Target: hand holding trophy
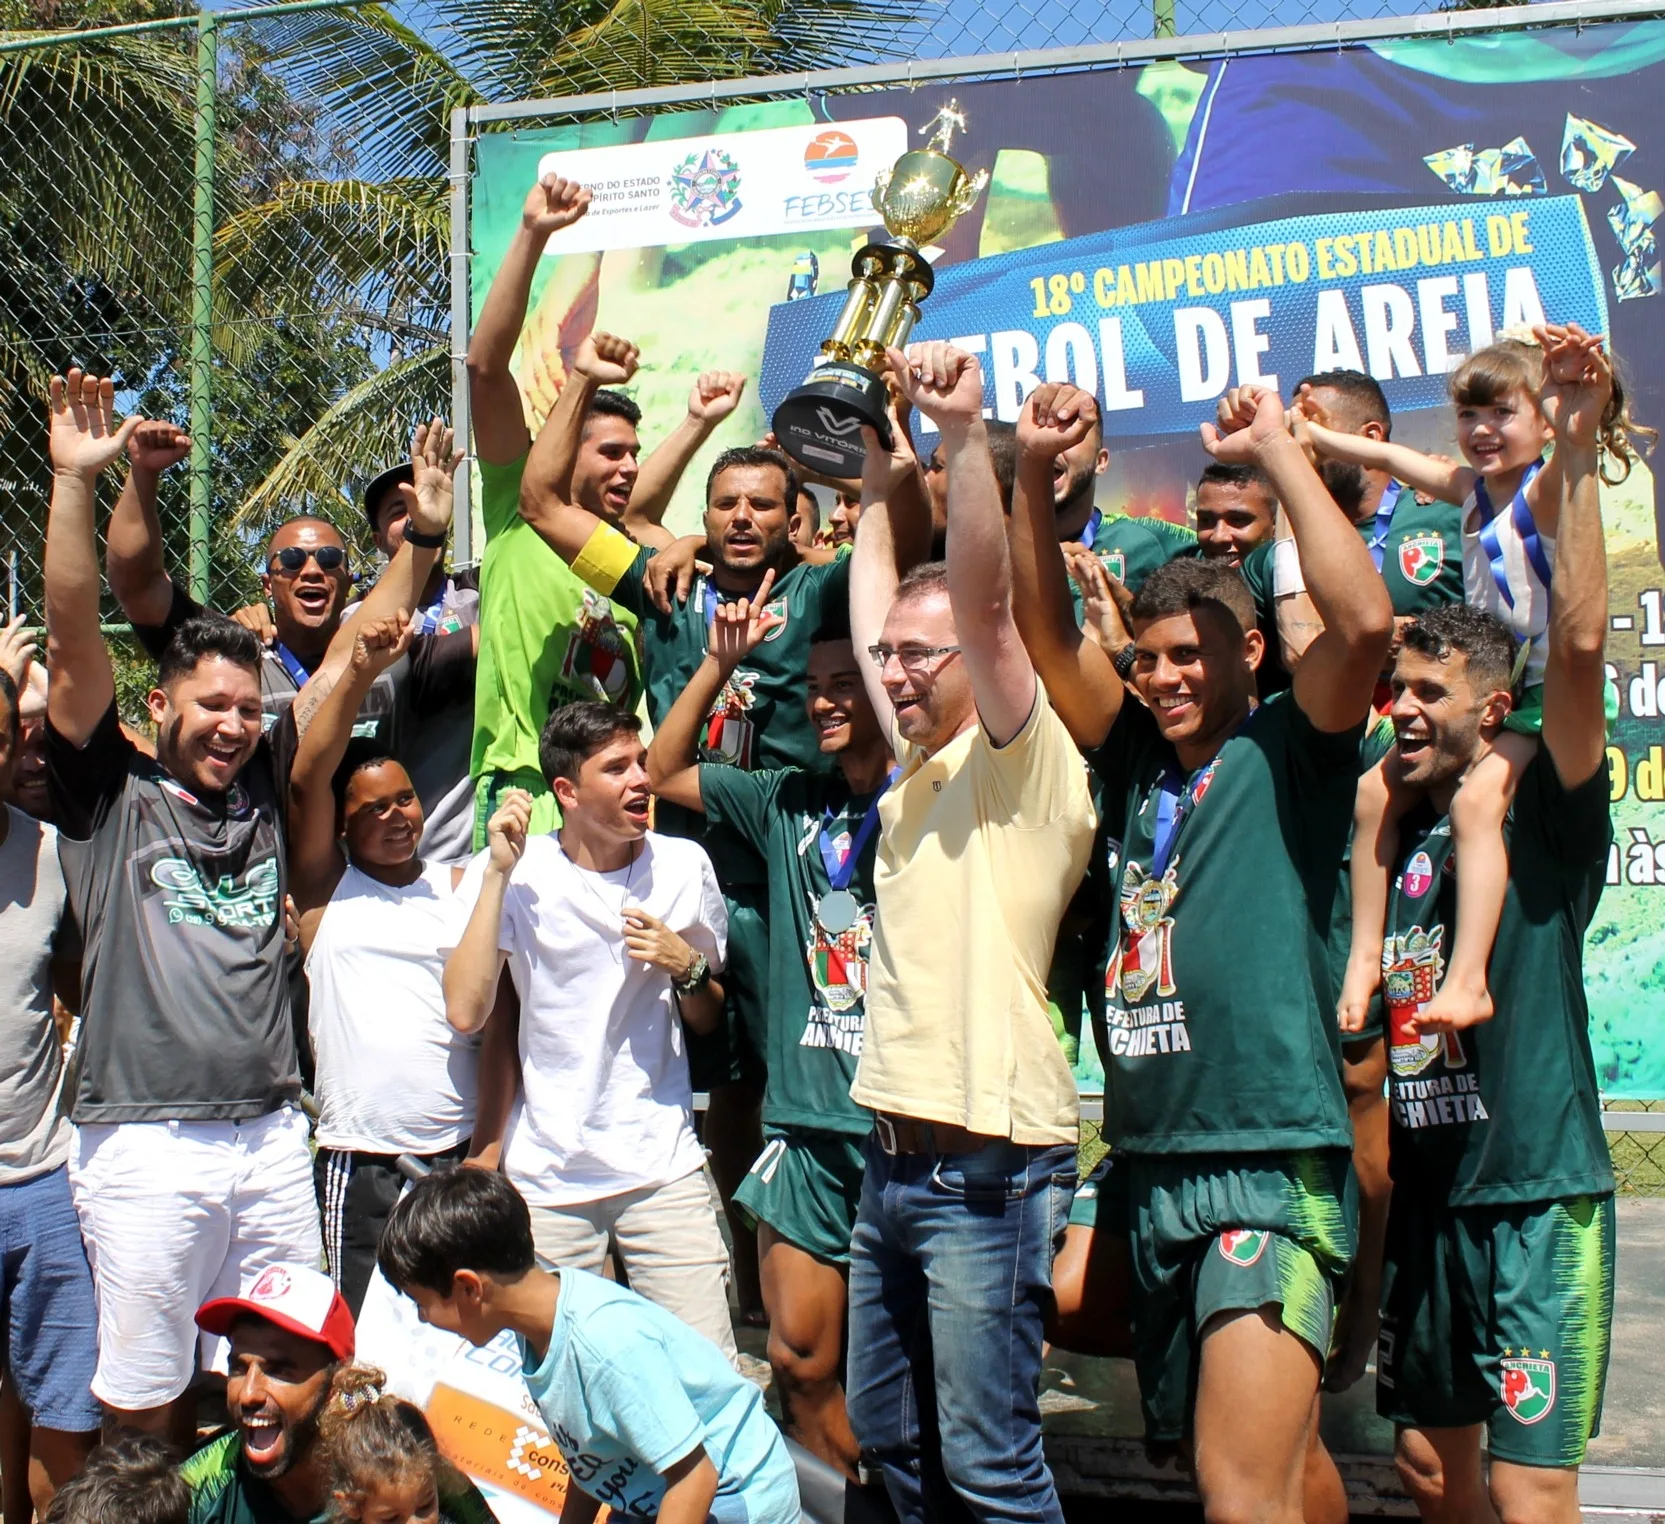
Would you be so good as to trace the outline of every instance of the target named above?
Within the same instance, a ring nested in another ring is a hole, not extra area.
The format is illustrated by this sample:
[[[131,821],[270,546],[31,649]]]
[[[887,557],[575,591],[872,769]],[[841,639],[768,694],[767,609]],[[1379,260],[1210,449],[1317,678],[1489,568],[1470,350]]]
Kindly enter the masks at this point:
[[[965,116],[953,99],[919,131],[931,134],[926,148],[907,152],[879,176],[871,197],[890,238],[866,245],[855,255],[845,303],[808,379],[784,399],[773,415],[773,431],[784,451],[806,466],[835,477],[859,478],[865,457],[860,428],[872,426],[887,449],[892,443],[884,379],[886,349],[904,348],[919,316],[919,305],[933,288],[933,272],[919,250],[945,232],[972,205],[988,181],[986,170],[971,178],[948,151],[954,133],[965,129]]]

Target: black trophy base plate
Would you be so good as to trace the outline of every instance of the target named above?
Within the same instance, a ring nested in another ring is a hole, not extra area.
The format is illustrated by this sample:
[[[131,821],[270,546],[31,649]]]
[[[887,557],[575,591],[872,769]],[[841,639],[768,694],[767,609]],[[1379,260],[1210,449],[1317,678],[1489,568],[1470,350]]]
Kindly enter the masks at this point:
[[[887,450],[892,443],[886,386],[880,377],[854,364],[835,362],[817,367],[805,383],[790,393],[774,411],[772,429],[783,450],[796,461],[817,473],[838,478],[860,479],[866,452],[860,434],[863,423],[874,428]]]

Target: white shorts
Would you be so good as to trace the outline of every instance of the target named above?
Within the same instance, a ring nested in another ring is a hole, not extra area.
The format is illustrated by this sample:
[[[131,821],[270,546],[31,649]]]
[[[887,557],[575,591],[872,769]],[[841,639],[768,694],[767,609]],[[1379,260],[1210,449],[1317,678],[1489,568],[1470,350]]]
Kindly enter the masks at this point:
[[[146,1410],[164,1405],[186,1391],[197,1368],[198,1338],[206,1368],[225,1370],[226,1340],[198,1334],[193,1315],[207,1299],[241,1293],[266,1265],[288,1262],[317,1267],[321,1258],[319,1219],[308,1146],[308,1121],[297,1109],[288,1107],[244,1122],[150,1122],[89,1125],[75,1129],[69,1164],[71,1185],[97,1295],[99,1357],[91,1391],[101,1402],[120,1410]]]

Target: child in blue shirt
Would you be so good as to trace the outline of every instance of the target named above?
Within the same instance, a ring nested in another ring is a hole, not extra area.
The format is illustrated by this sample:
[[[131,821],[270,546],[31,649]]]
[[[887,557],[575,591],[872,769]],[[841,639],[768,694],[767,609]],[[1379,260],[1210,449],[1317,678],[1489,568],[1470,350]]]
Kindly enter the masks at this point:
[[[500,1174],[470,1167],[437,1172],[417,1184],[396,1205],[380,1243],[378,1261],[386,1279],[414,1299],[423,1321],[483,1346],[508,1328],[520,1344],[525,1379],[576,1484],[562,1512],[562,1524],[589,1524],[603,1503],[626,1519],[655,1519],[667,1524],[796,1524],[800,1514],[796,1475],[782,1437],[765,1410],[760,1389],[736,1373],[716,1346],[666,1311],[632,1291],[577,1269],[547,1272],[536,1266],[528,1209],[516,1189]]]

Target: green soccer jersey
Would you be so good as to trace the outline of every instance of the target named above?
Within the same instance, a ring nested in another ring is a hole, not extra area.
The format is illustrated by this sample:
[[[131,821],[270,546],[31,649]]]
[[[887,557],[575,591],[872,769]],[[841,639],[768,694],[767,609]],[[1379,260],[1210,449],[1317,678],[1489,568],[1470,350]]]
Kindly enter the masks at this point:
[[[1196,534],[1189,529],[1156,517],[1117,514],[1102,517],[1093,533],[1092,548],[1110,575],[1120,580],[1130,593],[1136,592],[1152,571],[1177,557],[1200,555]],[[1083,603],[1079,588],[1071,578],[1070,587],[1078,624],[1083,616]]]
[[[1397,1179],[1414,1170],[1414,1179],[1458,1205],[1529,1202],[1611,1192],[1615,1183],[1601,1122],[1583,981],[1582,942],[1602,889],[1612,832],[1606,767],[1575,789],[1563,787],[1547,750],[1541,749],[1522,777],[1505,829],[1510,880],[1488,973],[1496,1014],[1490,1022],[1451,1034],[1407,1035],[1406,1022],[1437,990],[1451,948],[1456,908],[1455,863],[1449,817],[1434,819],[1430,809],[1404,822],[1383,955],[1383,995],[1388,1025],[1393,1172]]]
[[[850,1099],[850,1090],[861,1049],[874,902],[873,873],[878,839],[875,794],[852,796],[841,772],[809,773],[797,768],[746,773],[729,765],[702,765],[699,784],[708,818],[735,831],[766,860],[769,889],[769,961],[764,1120],[768,1125],[864,1134],[871,1129],[871,1114]],[[848,925],[821,909],[832,888],[822,850],[823,836],[838,854],[857,853],[843,908],[855,911]],[[875,812],[874,824],[862,833],[870,806]]]
[[[1333,735],[1317,731],[1288,694],[1262,704],[1209,764],[1187,778],[1148,710],[1130,701],[1092,762],[1104,779],[1113,879],[1120,896],[1105,985],[1108,1037],[1107,1132],[1122,1151],[1157,1153],[1227,1153],[1350,1146],[1350,1128],[1339,1076],[1339,1045],[1326,951],[1337,875],[1352,817],[1363,725]],[[1165,865],[1157,859],[1163,825],[1176,820]]]
[[[585,585],[518,513],[519,492],[525,457],[509,466],[478,463],[482,511],[487,539],[480,571],[480,641],[475,694],[475,729],[470,772],[539,770],[538,742],[551,710],[579,700],[606,700],[633,711],[641,699],[636,616]]]

